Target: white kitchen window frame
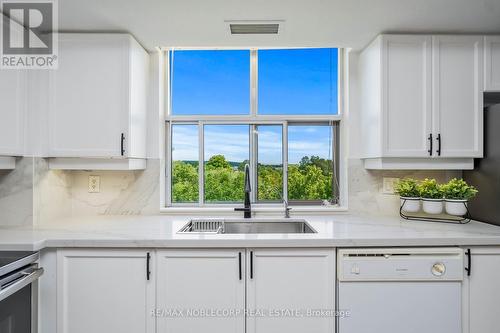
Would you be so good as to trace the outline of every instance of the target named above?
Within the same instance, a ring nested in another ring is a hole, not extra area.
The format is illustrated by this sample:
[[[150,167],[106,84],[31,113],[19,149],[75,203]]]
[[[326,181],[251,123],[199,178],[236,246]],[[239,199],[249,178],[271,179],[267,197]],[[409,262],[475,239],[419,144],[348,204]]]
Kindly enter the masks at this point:
[[[248,115],[172,115],[171,83],[170,51],[183,50],[216,50],[216,48],[172,48],[165,49],[167,86],[165,125],[165,210],[180,208],[232,208],[239,206],[242,202],[205,203],[204,196],[204,125],[249,125],[249,153],[250,175],[252,187],[251,202],[255,208],[263,207],[272,208],[276,206],[282,207],[282,203],[276,203],[276,201],[257,201],[257,169],[257,146],[255,128],[260,125],[282,125],[283,198],[288,201],[288,125],[329,125],[332,132],[332,156],[334,171],[332,182],[334,202],[331,206],[326,206],[320,201],[291,201],[290,204],[315,209],[314,207],[339,208],[344,194],[343,187],[344,182],[340,178],[344,174],[342,170],[343,150],[340,145],[344,100],[344,89],[345,71],[344,62],[346,51],[338,47],[338,76],[337,85],[338,99],[337,114],[333,115],[258,115],[258,50],[270,49],[272,48],[240,48],[250,51],[250,111]],[[198,157],[199,161],[198,172],[199,191],[198,202],[180,203],[172,202],[172,125],[198,125]],[[237,48],[229,48],[226,50],[237,50]]]

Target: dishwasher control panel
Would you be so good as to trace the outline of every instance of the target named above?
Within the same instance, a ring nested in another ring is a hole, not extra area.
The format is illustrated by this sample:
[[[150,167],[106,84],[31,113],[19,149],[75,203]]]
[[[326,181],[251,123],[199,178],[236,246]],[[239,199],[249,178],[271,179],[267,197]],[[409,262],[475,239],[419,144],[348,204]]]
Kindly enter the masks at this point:
[[[463,281],[464,271],[463,250],[459,248],[371,248],[369,249],[344,249],[338,250],[337,267],[338,281],[427,281],[432,280],[437,281],[441,280],[448,281]]]

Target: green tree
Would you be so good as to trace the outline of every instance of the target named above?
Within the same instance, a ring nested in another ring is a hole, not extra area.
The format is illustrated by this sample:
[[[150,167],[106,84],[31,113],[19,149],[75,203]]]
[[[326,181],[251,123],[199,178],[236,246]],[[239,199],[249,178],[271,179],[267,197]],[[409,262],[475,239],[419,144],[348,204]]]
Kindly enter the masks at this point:
[[[312,157],[304,156],[299,163],[299,167],[301,170],[305,170],[307,166],[312,165],[313,165],[321,169],[324,175],[328,175],[328,174],[333,172],[333,168],[331,160],[321,158],[317,156],[310,156]]]
[[[231,169],[231,165],[226,159],[224,155],[215,155],[210,158],[206,164],[206,168],[210,170],[219,169]]]
[[[320,167],[313,165],[307,165],[302,168],[296,165],[289,165],[288,172],[288,194],[290,200],[327,200],[332,198],[332,191],[331,174],[325,175]]]
[[[268,165],[258,165],[258,199],[261,200],[275,201],[281,199],[281,195],[283,188],[282,168],[274,166]]]
[[[230,168],[223,167],[219,168],[207,169],[205,175],[205,200],[208,202],[217,202],[228,201],[230,202],[243,201],[244,195],[243,185],[244,183],[244,173]]]
[[[288,169],[288,196],[290,200],[330,200],[332,196],[332,180],[333,170],[331,161],[314,156],[306,156],[297,164],[289,164]],[[223,155],[213,155],[205,165],[205,201],[210,202],[242,202],[244,197],[243,185],[244,181],[244,166],[249,161],[244,161],[238,165],[237,169],[233,168]],[[173,163],[172,198],[173,202],[198,202],[198,163],[191,161],[176,161]],[[280,200],[283,186],[283,171],[281,166],[258,164],[258,200]]]
[[[238,166],[238,170],[240,171],[244,171],[245,169],[245,165],[248,164],[249,164],[249,160],[247,159],[245,160],[241,163]]]
[[[198,168],[193,166],[192,164],[185,163],[181,161],[176,161],[173,163],[172,174],[172,202],[194,202],[198,201]]]

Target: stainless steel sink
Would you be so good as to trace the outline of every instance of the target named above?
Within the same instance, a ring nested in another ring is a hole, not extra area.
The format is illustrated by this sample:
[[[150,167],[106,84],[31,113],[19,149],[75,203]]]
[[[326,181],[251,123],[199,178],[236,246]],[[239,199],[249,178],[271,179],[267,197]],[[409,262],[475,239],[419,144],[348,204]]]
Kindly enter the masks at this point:
[[[228,234],[271,234],[275,233],[296,234],[303,234],[316,233],[316,231],[310,226],[306,220],[300,219],[269,219],[254,218],[250,219],[194,219],[189,221],[178,233],[197,233]]]

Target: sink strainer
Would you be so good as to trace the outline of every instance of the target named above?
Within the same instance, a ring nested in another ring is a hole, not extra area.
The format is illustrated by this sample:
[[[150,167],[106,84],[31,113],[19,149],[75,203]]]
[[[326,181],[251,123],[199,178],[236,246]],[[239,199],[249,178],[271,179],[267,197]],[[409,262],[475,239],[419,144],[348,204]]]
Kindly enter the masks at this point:
[[[214,233],[218,233],[223,227],[223,221],[221,220],[192,220],[180,231],[183,232],[203,232],[205,233],[209,232]]]

